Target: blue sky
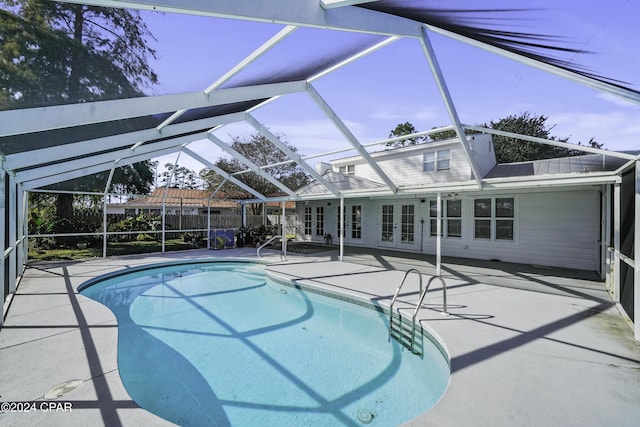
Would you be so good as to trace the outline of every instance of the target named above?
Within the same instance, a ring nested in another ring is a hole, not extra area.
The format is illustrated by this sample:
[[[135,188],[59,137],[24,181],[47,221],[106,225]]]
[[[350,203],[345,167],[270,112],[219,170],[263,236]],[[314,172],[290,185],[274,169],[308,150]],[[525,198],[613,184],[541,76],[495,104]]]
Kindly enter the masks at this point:
[[[610,150],[640,150],[640,106],[536,69],[436,34],[430,34],[431,39],[462,123],[480,124],[527,111],[548,116],[548,124],[556,126],[551,133],[559,137],[569,137],[572,143],[587,142],[592,136]],[[449,124],[448,117],[420,46],[416,40],[404,39],[317,81],[314,85],[362,143],[384,139],[398,123],[410,121],[419,131]],[[640,0],[611,0],[605,4],[599,0],[519,1],[517,7],[538,9],[514,15],[515,20],[506,29],[561,36],[563,45],[595,52],[588,55],[569,54],[562,57],[602,75],[624,81],[635,90],[640,90],[640,30],[637,26],[637,18],[640,14]],[[157,39],[158,60],[154,67],[161,81],[154,93],[161,94],[203,90],[283,27],[279,25],[182,15],[143,12],[146,22]],[[283,133],[304,154],[309,155],[349,146],[344,139],[307,96],[301,94],[281,98],[256,112],[255,116],[272,130]],[[344,34],[329,34],[321,30],[298,30],[280,49],[275,49],[256,67],[264,69],[285,64],[287,59],[304,57],[305,52],[317,52],[346,38]],[[216,134],[228,142],[230,135],[248,135],[253,129],[245,125],[229,125]],[[208,158],[217,158],[211,143],[193,143],[190,148],[208,153]],[[482,8],[511,6],[512,2],[484,1]],[[455,7],[479,7],[477,1],[455,1]],[[203,167],[182,157],[179,163],[195,170]],[[438,7],[451,7],[451,2],[437,0],[424,3]],[[161,163],[174,161],[173,157],[160,158]]]

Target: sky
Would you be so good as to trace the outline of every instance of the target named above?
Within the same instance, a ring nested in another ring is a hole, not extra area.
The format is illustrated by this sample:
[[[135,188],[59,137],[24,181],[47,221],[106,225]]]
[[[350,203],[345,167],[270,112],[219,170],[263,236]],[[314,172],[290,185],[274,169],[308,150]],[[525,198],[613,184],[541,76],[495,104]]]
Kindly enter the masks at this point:
[[[525,112],[548,117],[547,124],[553,127],[551,134],[560,138],[568,137],[570,143],[586,143],[593,138],[610,150],[640,150],[640,106],[568,80],[446,37],[431,33],[430,38],[461,121],[467,124],[482,124]],[[419,43],[413,39],[403,39],[314,82],[314,86],[362,144],[386,139],[395,125],[409,121],[420,131],[451,124]],[[587,50],[591,54],[567,54],[561,57],[601,75],[620,80],[633,89],[640,90],[640,29],[637,24],[640,8],[639,0],[611,0],[605,3],[599,0],[523,0],[516,7],[536,9],[508,15],[510,20],[504,22],[505,29],[562,37],[558,42],[569,47]],[[152,64],[159,77],[159,83],[153,93],[159,95],[203,90],[281,29],[281,25],[176,14],[143,12],[143,17],[157,41],[158,60]],[[281,133],[306,156],[348,147],[348,143],[307,95],[297,94],[282,97],[255,112],[254,116],[274,132]],[[310,52],[321,55],[333,46],[342,46],[361,36],[346,33],[314,29],[301,29],[246,70],[248,74],[281,68],[287,64],[308,60]],[[228,143],[232,136],[249,136],[254,130],[247,125],[227,125],[215,133]],[[193,142],[189,148],[212,160],[223,155],[210,141]],[[205,167],[182,154],[178,163],[196,171]],[[481,2],[482,8],[513,7],[511,2],[493,0]],[[479,7],[477,2],[470,0],[453,1],[453,7]],[[437,7],[452,7],[452,1],[432,0],[423,3]],[[175,162],[175,155],[158,159],[162,164]],[[320,158],[324,161],[349,153]]]

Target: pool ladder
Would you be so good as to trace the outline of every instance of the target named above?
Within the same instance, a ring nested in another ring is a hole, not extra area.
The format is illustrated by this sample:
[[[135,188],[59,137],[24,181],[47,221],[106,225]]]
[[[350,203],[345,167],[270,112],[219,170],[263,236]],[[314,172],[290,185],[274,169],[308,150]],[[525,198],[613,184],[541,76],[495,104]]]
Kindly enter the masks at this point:
[[[427,292],[433,280],[439,279],[443,287],[443,299],[444,309],[443,314],[447,316],[446,284],[442,276],[434,276],[429,279],[425,288],[423,289],[422,275],[419,270],[413,268],[406,271],[402,281],[395,293],[389,308],[389,336],[395,339],[395,340],[415,354],[422,354],[422,333],[419,334],[419,343],[416,337],[416,320],[418,312],[421,307]],[[407,278],[412,272],[418,273],[420,294],[419,300],[415,308],[410,322],[402,316],[399,309],[396,314],[393,307]]]
[[[256,251],[256,255],[259,259],[260,255],[260,250],[275,240],[279,238],[282,240],[282,251],[280,254],[280,258],[286,260],[287,260],[287,244],[285,236],[281,235],[275,235],[267,240],[262,244],[258,246]]]

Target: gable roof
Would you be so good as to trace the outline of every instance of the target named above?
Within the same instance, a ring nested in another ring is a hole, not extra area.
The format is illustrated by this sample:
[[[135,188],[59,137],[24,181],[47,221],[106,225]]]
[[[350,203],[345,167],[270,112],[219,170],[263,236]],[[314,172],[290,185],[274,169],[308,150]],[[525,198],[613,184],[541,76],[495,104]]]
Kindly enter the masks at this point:
[[[330,170],[329,169],[322,177],[328,182],[341,192],[366,191],[387,190],[387,188],[384,184],[352,175],[344,174]],[[303,196],[326,194],[331,194],[322,184],[316,181],[314,181],[302,187],[297,191],[298,195]]]

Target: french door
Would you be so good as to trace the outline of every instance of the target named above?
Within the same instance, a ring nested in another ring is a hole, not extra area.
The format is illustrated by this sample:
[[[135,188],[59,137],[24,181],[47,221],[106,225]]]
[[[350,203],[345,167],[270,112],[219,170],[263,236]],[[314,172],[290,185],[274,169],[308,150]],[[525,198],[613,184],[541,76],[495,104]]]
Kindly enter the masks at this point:
[[[418,242],[417,227],[417,207],[415,203],[383,203],[380,207],[379,238],[379,246],[384,247],[413,250],[417,249]]]
[[[352,204],[345,204],[344,211],[344,227],[343,225],[344,233],[345,243],[352,244],[361,244],[363,240],[363,205],[358,203]],[[338,213],[338,218],[335,224],[339,224],[339,210]]]

